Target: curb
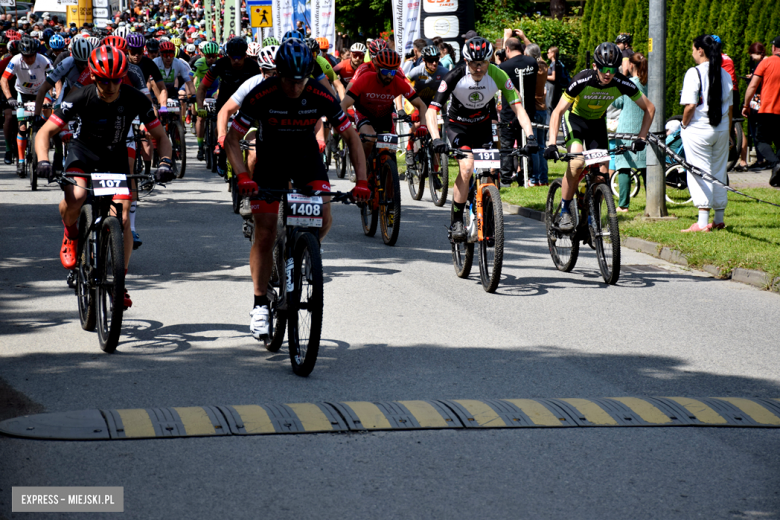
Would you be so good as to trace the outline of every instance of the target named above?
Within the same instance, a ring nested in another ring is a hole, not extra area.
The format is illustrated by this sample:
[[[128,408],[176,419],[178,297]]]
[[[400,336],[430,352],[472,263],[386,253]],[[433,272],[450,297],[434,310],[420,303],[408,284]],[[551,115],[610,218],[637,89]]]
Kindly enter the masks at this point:
[[[771,276],[763,271],[738,268],[734,269],[731,273],[727,273],[722,269],[716,266],[707,264],[700,269],[718,279],[735,281],[766,290],[780,292],[780,277],[773,280]],[[686,256],[680,252],[653,242],[633,237],[621,237],[621,245],[639,252],[644,253],[671,263],[688,267],[688,262]],[[504,214],[518,215],[539,221],[544,222],[544,212],[502,202]]]

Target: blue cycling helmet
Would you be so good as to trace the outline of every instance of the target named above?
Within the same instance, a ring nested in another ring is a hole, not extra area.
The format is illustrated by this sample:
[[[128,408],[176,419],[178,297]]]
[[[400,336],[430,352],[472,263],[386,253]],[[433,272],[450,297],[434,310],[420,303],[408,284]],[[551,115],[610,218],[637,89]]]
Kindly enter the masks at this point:
[[[54,29],[48,28],[44,30],[43,29],[42,36],[41,34],[43,41],[49,41],[51,37],[55,35]]]
[[[315,61],[314,55],[303,40],[295,38],[291,38],[283,41],[277,51],[275,60],[276,64],[277,72],[279,76],[299,80],[307,78],[311,75]]]
[[[305,35],[300,32],[301,31],[295,30],[290,30],[285,33],[282,39],[282,42],[286,41],[285,40],[293,38],[303,40],[305,39]]]
[[[49,47],[54,50],[64,49],[65,45],[65,41],[63,37],[56,34],[49,39]]]

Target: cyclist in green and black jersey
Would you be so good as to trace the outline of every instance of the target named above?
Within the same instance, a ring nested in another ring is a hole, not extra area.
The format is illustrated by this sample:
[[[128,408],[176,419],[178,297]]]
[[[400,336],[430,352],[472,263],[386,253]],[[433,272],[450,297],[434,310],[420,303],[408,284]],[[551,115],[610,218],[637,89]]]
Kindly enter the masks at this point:
[[[574,77],[551,115],[549,129],[558,129],[563,119],[563,131],[567,147],[570,153],[580,153],[585,149],[608,149],[608,140],[605,115],[607,109],[615,100],[623,95],[629,96],[644,112],[641,129],[632,146],[632,151],[642,151],[645,147],[645,140],[655,113],[655,107],[639,90],[634,83],[618,71],[622,61],[621,51],[614,43],[606,42],[598,46],[594,52],[594,61],[592,69],[582,71]],[[562,185],[562,207],[559,225],[561,230],[566,231],[573,229],[574,225],[569,207],[585,163],[583,158],[570,160]],[[549,131],[548,145],[544,152],[545,159],[555,159],[557,155],[557,131]],[[601,165],[601,172],[607,175],[607,162]]]

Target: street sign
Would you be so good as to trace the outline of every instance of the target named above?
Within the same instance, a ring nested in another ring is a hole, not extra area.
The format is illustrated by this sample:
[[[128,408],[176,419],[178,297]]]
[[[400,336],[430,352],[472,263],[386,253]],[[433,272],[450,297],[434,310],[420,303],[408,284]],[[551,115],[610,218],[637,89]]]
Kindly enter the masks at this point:
[[[251,2],[247,5],[250,12],[250,24],[252,28],[263,28],[272,27],[273,23],[272,10],[272,5],[270,0],[267,0],[259,2]]]
[[[16,0],[0,0],[0,6],[5,7],[15,7],[16,5]]]
[[[108,9],[104,8],[93,8],[93,18],[97,19],[99,18],[106,19],[109,17],[109,13]]]

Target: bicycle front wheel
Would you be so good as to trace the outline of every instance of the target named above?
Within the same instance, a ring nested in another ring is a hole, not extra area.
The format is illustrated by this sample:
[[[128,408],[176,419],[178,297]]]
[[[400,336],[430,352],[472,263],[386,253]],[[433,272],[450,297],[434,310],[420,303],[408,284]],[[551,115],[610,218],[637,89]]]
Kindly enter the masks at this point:
[[[36,191],[38,187],[37,166],[38,159],[34,144],[37,136],[37,131],[33,131],[28,145],[29,154],[28,154],[29,169],[30,167],[29,174],[30,184],[32,191]]]
[[[303,232],[298,235],[294,248],[293,289],[292,293],[288,293],[289,325],[288,342],[292,367],[295,374],[304,377],[309,375],[316,364],[321,334],[323,310],[323,273],[319,242],[310,232]]]
[[[483,239],[479,242],[480,252],[479,260],[480,274],[483,287],[486,292],[495,292],[500,282],[503,261],[504,241],[503,209],[498,188],[492,185],[488,185],[483,188],[482,202],[483,208]]]
[[[393,246],[399,237],[401,218],[401,201],[400,182],[396,163],[394,159],[387,159],[382,166],[379,217],[383,241],[387,245]]]
[[[457,276],[461,278],[468,278],[473,262],[474,244],[467,242],[455,242],[451,242],[453,263],[455,270]],[[469,229],[470,223],[468,207],[464,211],[463,219],[464,228]],[[455,223],[454,212],[454,205],[451,211],[451,223]]]
[[[97,304],[97,319],[98,337],[101,349],[108,353],[113,353],[116,349],[121,331],[124,307],[124,261],[123,238],[121,227],[118,219],[114,217],[108,217],[104,222],[100,231],[98,271],[99,283],[97,290],[98,299]]]
[[[640,188],[641,178],[637,171],[637,170],[632,169],[629,178],[630,185],[629,196],[631,199],[638,195]],[[616,171],[612,176],[610,183],[611,190],[615,198],[619,198],[619,172]]]
[[[91,263],[91,257],[89,239],[89,230],[92,220],[92,207],[86,204],[81,209],[78,225],[79,234],[76,270],[76,291],[80,321],[83,330],[90,331],[94,331],[96,324],[96,305],[95,290],[90,286],[89,275],[89,270]]]
[[[439,163],[437,172],[433,164],[433,154],[428,155],[431,159],[428,177],[432,201],[436,207],[440,207],[445,204],[449,187],[449,158],[447,154],[443,153],[436,156]],[[433,150],[430,148],[429,153]]]
[[[214,159],[213,148],[214,150],[214,145],[212,137],[212,127],[211,120],[207,117],[204,122],[204,148],[205,164],[206,170],[211,170]]]
[[[179,169],[175,170],[178,178],[183,178],[186,172],[186,149],[184,125],[180,120],[178,120],[170,126],[170,135],[173,152],[174,166]]]
[[[692,200],[688,186],[687,179],[687,173],[682,165],[676,164],[668,168],[665,173],[665,181],[666,187],[665,194],[665,198],[668,203],[678,205],[690,203]]]
[[[604,280],[608,285],[617,283],[620,273],[620,237],[614,200],[608,187],[604,184],[598,184],[593,187],[593,199],[595,212],[591,224],[599,266]]]
[[[414,200],[420,200],[424,194],[425,184],[425,176],[427,172],[428,164],[428,158],[425,148],[421,148],[416,154],[411,150],[407,150],[407,153],[412,153],[414,158],[414,165],[411,169],[407,168],[406,176],[410,193]]]
[[[557,179],[550,183],[546,204],[545,215],[545,219],[549,251],[552,259],[557,269],[564,272],[570,272],[576,264],[579,252],[579,242],[573,238],[575,232],[565,233],[556,228],[560,219],[561,204],[562,184],[561,179]],[[575,197],[571,204],[574,206]],[[572,212],[576,215],[576,209]]]

